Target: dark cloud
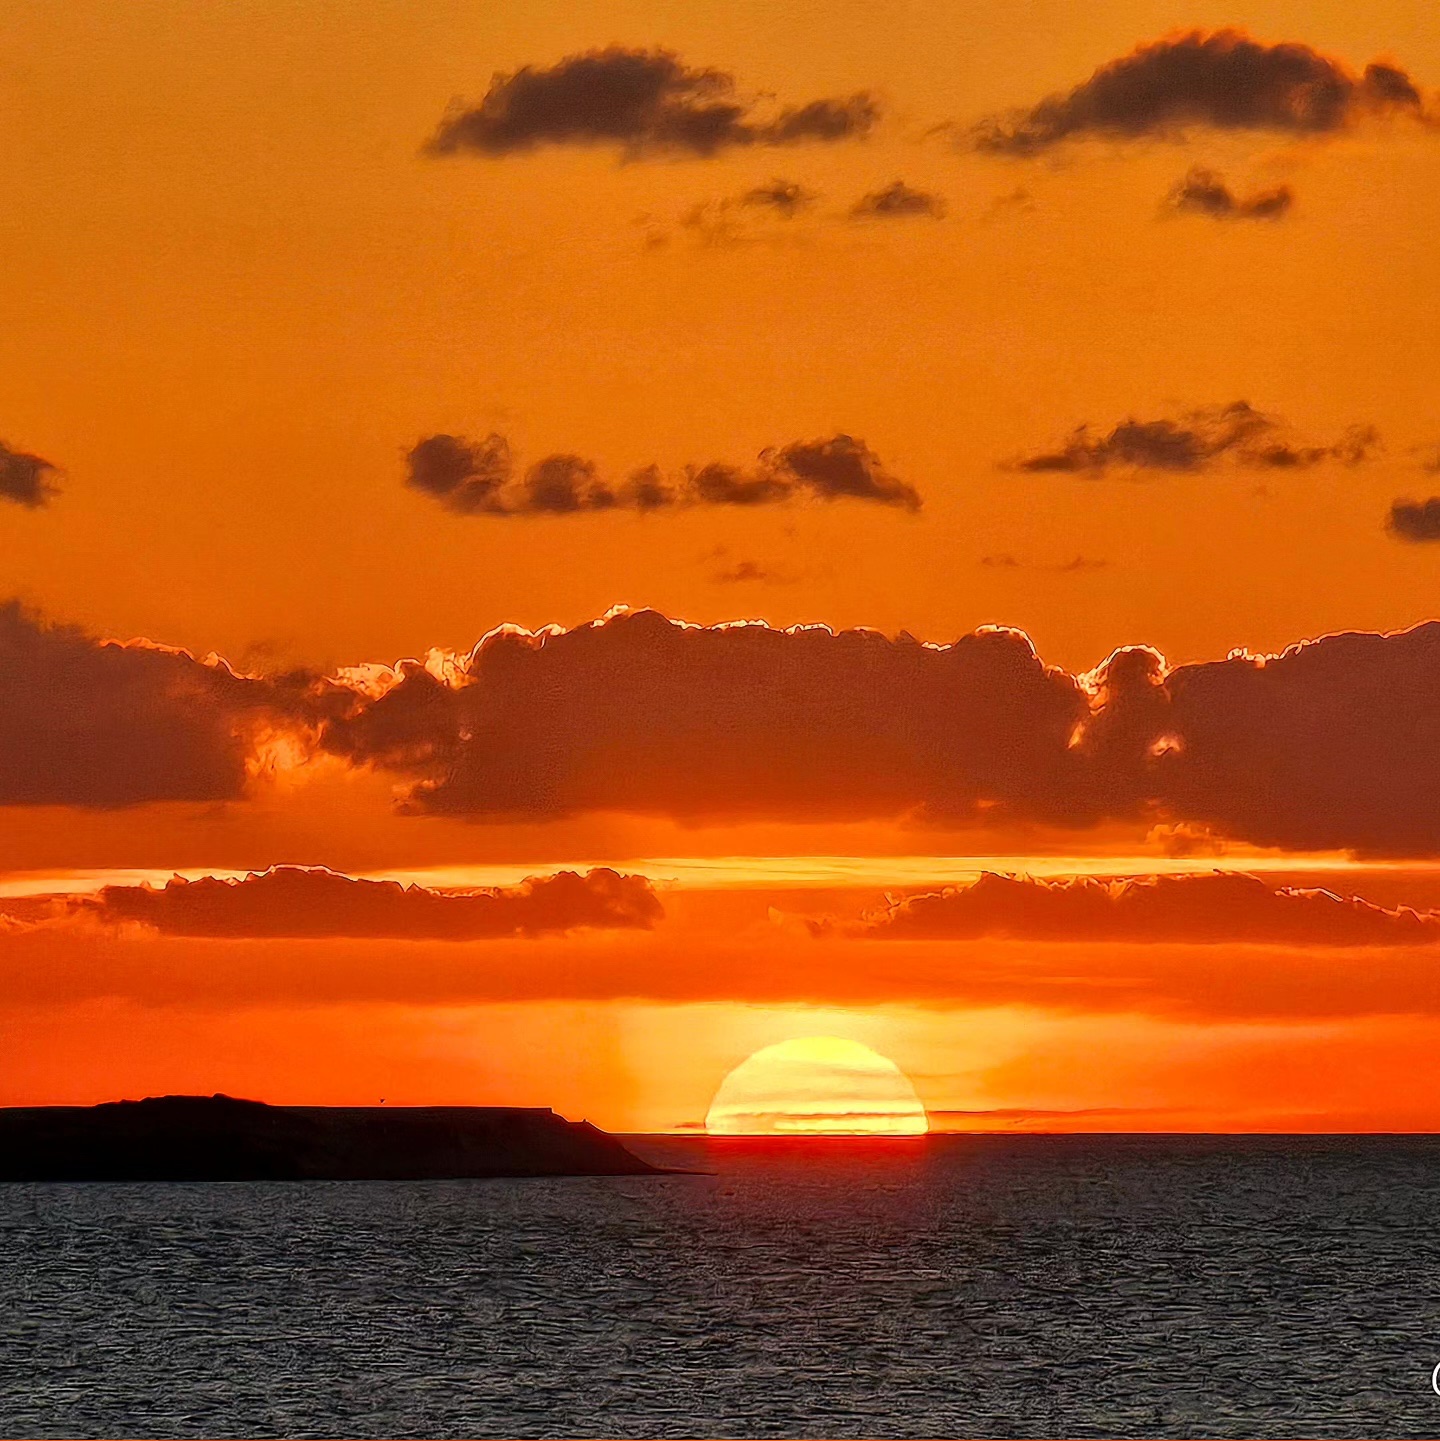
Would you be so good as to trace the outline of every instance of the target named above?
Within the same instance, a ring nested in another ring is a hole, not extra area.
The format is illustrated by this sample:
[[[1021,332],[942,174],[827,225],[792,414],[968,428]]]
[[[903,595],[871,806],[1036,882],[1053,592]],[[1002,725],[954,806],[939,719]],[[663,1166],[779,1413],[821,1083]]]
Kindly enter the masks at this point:
[[[845,434],[839,434],[826,440],[793,443],[780,449],[763,452],[760,459],[793,487],[808,491],[821,499],[832,500],[844,497],[869,500],[915,510],[920,508],[921,498],[914,488],[888,474],[877,455],[862,441]]]
[[[712,583],[727,585],[749,583],[776,584],[788,584],[793,582],[793,577],[753,560],[741,560],[719,570],[709,576]]]
[[[139,923],[164,935],[227,938],[285,937],[455,941],[562,933],[579,927],[649,929],[663,917],[663,909],[648,879],[601,868],[582,874],[567,871],[528,879],[517,887],[442,892],[416,885],[358,879],[327,870],[283,866],[235,880],[208,877],[190,882],[177,877],[163,886],[106,886],[94,897],[72,901],[70,911],[106,923]]]
[[[947,645],[811,626],[781,632],[758,622],[698,628],[649,612],[623,612],[571,631],[500,629],[445,667],[368,667],[333,678],[239,675],[221,662],[141,643],[101,643],[73,629],[48,627],[13,605],[0,611],[0,805],[122,806],[153,801],[221,801],[242,798],[252,777],[318,750],[397,775],[409,813],[541,820],[606,810],[687,820],[749,818],[794,822],[901,817],[931,824],[1077,828],[1115,821],[1292,851],[1343,850],[1386,856],[1440,856],[1440,621],[1397,634],[1333,634],[1265,658],[1242,655],[1172,668],[1149,647],[1124,647],[1086,677],[1044,665],[1023,633],[988,627]]]
[[[840,433],[830,438],[766,449],[750,469],[718,463],[688,469],[682,477],[668,481],[653,464],[632,474],[626,482],[614,486],[601,479],[593,462],[571,455],[553,455],[540,460],[517,481],[508,443],[494,434],[479,443],[448,435],[429,436],[408,451],[406,483],[459,513],[504,516],[559,515],[617,509],[648,511],[694,505],[754,506],[807,498],[822,500],[855,499],[917,511],[922,501],[915,488],[888,473],[879,457],[862,440]]]
[[[1166,202],[1168,207],[1179,212],[1201,214],[1217,219],[1277,220],[1283,218],[1293,206],[1293,191],[1285,185],[1254,192],[1246,196],[1238,196],[1216,172],[1198,166],[1192,168],[1170,193]]]
[[[865,939],[951,940],[993,938],[1049,942],[1232,943],[1322,946],[1407,946],[1440,942],[1440,914],[1404,908],[1388,909],[1355,896],[1343,897],[1324,890],[1276,887],[1251,874],[1214,872],[1200,875],[1161,876],[1108,880],[1085,877],[1051,880],[987,873],[971,884],[893,899],[850,926],[823,921],[809,923],[817,934],[837,933]]]
[[[448,508],[463,514],[506,514],[501,497],[513,474],[513,463],[508,442],[495,433],[477,442],[448,434],[436,434],[423,439],[408,451],[406,484],[439,500]]]
[[[1231,656],[1227,660],[1186,665],[1160,676],[1150,662],[1125,666],[1123,651],[1110,663],[1121,668],[1100,678],[1107,709],[1137,718],[1126,734],[1101,739],[1097,759],[1113,771],[1122,756],[1145,757],[1139,783],[1172,817],[1205,826],[1218,835],[1291,849],[1353,849],[1364,853],[1426,855],[1440,854],[1440,681],[1440,622],[1393,634],[1340,633],[1297,645],[1274,657]]]
[[[1301,444],[1287,437],[1286,425],[1242,400],[1223,406],[1196,408],[1175,419],[1125,419],[1108,431],[1099,431],[1086,424],[1079,425],[1060,447],[1020,457],[1008,464],[1019,471],[1099,475],[1115,470],[1191,473],[1205,470],[1224,460],[1251,469],[1305,469],[1330,461],[1352,466],[1365,462],[1379,445],[1379,434],[1371,427],[1353,426],[1330,445]]]
[[[848,140],[867,135],[880,117],[877,102],[867,93],[821,99],[764,116],[753,99],[739,95],[734,77],[721,70],[692,68],[665,49],[638,50],[614,46],[569,56],[549,67],[527,66],[510,73],[496,73],[484,98],[474,107],[457,106],[448,113],[426,149],[434,156],[468,152],[497,156],[530,150],[543,145],[615,145],[632,157],[667,152],[709,156],[731,148]]]
[[[519,511],[532,514],[565,514],[615,508],[617,496],[599,479],[594,462],[573,455],[563,454],[546,457],[530,468],[526,475]]]
[[[1148,647],[1126,647],[1084,679],[1043,665],[1021,632],[984,629],[943,647],[866,631],[774,630],[758,622],[708,628],[682,625],[651,612],[629,612],[565,633],[493,632],[443,680],[415,662],[403,664],[383,687],[327,723],[321,744],[354,763],[379,766],[408,779],[407,810],[460,816],[545,818],[600,811],[658,814],[684,820],[752,817],[797,822],[903,816],[943,824],[1089,826],[1106,820],[1181,827],[1216,838],[1290,849],[1429,856],[1440,849],[1440,622],[1395,635],[1333,635],[1263,659],[1243,655],[1171,669]]]
[[[0,498],[31,508],[38,508],[47,504],[56,492],[52,478],[58,473],[56,465],[36,455],[15,450],[0,440]]]
[[[767,183],[744,192],[739,198],[741,204],[774,211],[786,218],[791,218],[799,211],[812,205],[817,197],[814,192],[807,191],[797,183],[780,179],[774,179]]]
[[[1047,97],[1031,108],[982,122],[972,137],[980,150],[1029,157],[1068,140],[1091,137],[1117,140],[1178,136],[1195,127],[1312,136],[1340,132],[1371,116],[1423,114],[1423,101],[1417,86],[1404,71],[1385,64],[1371,64],[1361,74],[1301,43],[1264,44],[1233,28],[1207,33],[1196,31],[1150,43],[1101,67],[1089,79],[1068,92]]]
[[[1102,558],[1093,558],[1078,554],[1065,561],[1045,564],[1025,561],[1008,552],[983,555],[979,560],[979,565],[988,569],[1028,569],[1059,574],[1075,574],[1108,568],[1110,562]]]
[[[1386,528],[1395,538],[1412,543],[1432,543],[1440,540],[1440,497],[1431,497],[1423,501],[1407,499],[1396,500],[1391,506]]]
[[[708,246],[726,247],[774,240],[780,232],[766,221],[791,221],[814,204],[819,194],[807,190],[796,182],[776,178],[735,195],[699,202],[683,213],[678,222],[680,228]],[[665,232],[652,224],[648,243],[665,243]]]
[[[941,197],[933,193],[911,187],[899,179],[887,186],[865,195],[855,202],[850,211],[851,217],[889,219],[926,217],[940,220],[946,213],[946,205]]]
[[[269,737],[306,728],[324,705],[323,689],[305,677],[254,678],[236,674],[220,661],[198,661],[187,653],[142,643],[100,642],[71,627],[48,626],[13,602],[0,606],[0,805],[61,805],[113,807],[163,800],[211,801],[241,797]]]
[[[942,647],[860,631],[838,633],[814,626],[784,633],[759,624],[706,628],[677,624],[653,612],[634,612],[561,634],[492,633],[462,662],[453,685],[407,663],[387,693],[327,729],[325,745],[355,762],[376,764],[411,777],[410,810],[454,815],[547,817],[600,809],[699,817],[854,818],[931,811],[955,817],[1024,817],[1079,824],[1093,818],[1092,802],[1083,794],[1083,759],[1069,742],[1088,712],[1087,695],[1073,678],[1043,666],[1020,633],[988,629]]]

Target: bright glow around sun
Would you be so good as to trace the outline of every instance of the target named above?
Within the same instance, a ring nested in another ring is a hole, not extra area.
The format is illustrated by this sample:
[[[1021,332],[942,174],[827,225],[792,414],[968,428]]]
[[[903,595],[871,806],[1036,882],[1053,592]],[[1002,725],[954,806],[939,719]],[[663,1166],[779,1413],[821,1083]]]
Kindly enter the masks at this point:
[[[762,1048],[732,1070],[718,1088],[706,1118],[706,1131],[716,1135],[918,1135],[928,1132],[928,1117],[909,1079],[893,1062],[859,1042],[833,1037],[803,1037]]]

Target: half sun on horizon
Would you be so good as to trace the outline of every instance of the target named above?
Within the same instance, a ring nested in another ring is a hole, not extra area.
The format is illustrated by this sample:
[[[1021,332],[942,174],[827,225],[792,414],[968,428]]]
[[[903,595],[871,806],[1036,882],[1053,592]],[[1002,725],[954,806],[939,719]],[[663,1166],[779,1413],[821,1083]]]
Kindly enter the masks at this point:
[[[927,1114],[910,1081],[894,1063],[860,1042],[828,1036],[795,1038],[759,1049],[729,1073],[717,1091],[706,1116],[705,1127],[710,1135],[831,1136],[914,1136],[928,1132]]]

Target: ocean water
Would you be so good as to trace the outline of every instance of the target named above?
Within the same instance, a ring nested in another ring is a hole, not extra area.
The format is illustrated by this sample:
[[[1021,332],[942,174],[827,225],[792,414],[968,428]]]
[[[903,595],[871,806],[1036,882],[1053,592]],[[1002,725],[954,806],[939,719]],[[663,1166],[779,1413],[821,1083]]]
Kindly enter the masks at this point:
[[[426,1437],[1437,1436],[1440,1411],[1431,1371],[1440,1361],[1440,1139],[947,1137],[911,1142],[637,1142],[650,1158],[715,1173],[651,1178],[354,1184],[0,1186],[0,1434],[12,1436]]]

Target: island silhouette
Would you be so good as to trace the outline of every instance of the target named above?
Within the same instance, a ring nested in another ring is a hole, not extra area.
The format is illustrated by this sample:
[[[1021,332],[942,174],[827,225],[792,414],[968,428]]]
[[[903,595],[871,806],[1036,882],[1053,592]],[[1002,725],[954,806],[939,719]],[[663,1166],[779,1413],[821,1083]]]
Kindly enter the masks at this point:
[[[394,1180],[660,1174],[659,1169],[636,1157],[614,1137],[587,1122],[571,1122],[544,1107],[283,1107],[218,1094],[211,1096],[172,1095],[78,1107],[0,1108],[0,1181],[107,1181]]]

